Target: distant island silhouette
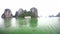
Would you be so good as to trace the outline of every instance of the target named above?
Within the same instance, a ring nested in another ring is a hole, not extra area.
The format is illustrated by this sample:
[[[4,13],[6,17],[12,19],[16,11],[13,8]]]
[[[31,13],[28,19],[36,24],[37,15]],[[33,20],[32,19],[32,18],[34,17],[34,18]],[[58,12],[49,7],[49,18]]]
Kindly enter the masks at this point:
[[[53,15],[49,15],[49,17],[60,17],[60,12],[55,16]]]

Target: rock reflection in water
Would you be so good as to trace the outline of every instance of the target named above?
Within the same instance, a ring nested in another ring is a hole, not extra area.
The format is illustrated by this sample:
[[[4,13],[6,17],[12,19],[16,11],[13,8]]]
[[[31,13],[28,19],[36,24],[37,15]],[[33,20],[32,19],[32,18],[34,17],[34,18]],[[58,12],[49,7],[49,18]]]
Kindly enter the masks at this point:
[[[5,18],[4,20],[4,24],[6,28],[11,27],[17,27],[18,25],[18,23],[16,23],[16,19],[14,18]]]
[[[5,28],[6,27],[10,27],[11,23],[11,18],[8,18],[4,19]]]
[[[29,25],[29,19],[21,18],[16,18],[16,22],[18,23],[19,27],[28,27]]]
[[[18,21],[16,21],[19,25],[19,27],[36,27],[37,25],[37,18],[17,18],[16,20]]]
[[[5,28],[6,26],[7,28],[10,27],[36,27],[37,25],[37,18],[8,18],[4,19]]]
[[[30,21],[30,27],[36,27],[37,25],[37,18],[31,18]]]

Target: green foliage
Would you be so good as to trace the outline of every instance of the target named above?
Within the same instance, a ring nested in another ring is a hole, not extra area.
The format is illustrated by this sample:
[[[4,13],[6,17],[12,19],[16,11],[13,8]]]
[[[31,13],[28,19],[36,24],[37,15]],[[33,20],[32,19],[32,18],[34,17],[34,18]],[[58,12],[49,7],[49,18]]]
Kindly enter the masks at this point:
[[[26,12],[28,11],[24,10],[24,12],[17,17],[21,17],[24,18],[26,16],[36,17],[38,16],[34,14],[36,13],[32,13],[31,11]]]

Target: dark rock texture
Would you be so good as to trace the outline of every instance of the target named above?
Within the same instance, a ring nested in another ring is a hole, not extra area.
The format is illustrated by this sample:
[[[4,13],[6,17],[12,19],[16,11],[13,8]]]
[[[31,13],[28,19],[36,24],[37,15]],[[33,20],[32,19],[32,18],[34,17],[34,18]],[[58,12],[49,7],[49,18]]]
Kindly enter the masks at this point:
[[[16,11],[15,16],[16,17],[23,17],[24,12],[23,9],[18,9],[20,10]]]
[[[17,11],[16,12],[15,17],[23,17],[24,18],[26,16],[37,17],[38,17],[38,13],[36,7],[35,9],[34,7],[30,9],[30,11],[25,10],[21,9],[20,9]]]
[[[2,14],[2,18],[9,18],[13,17],[12,13],[10,9],[5,9],[4,13]]]
[[[34,7],[30,9],[31,13],[31,17],[38,17],[38,15],[37,8]]]
[[[56,17],[60,17],[60,11],[56,16]]]

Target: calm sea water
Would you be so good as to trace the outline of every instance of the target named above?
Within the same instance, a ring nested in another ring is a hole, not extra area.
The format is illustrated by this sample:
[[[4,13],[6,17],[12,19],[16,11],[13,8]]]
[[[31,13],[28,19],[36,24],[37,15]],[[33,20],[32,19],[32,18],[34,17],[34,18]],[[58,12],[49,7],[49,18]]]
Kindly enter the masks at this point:
[[[0,34],[60,34],[60,18],[56,17],[51,17],[53,18],[13,18],[9,19],[11,18],[4,19],[0,18]]]

